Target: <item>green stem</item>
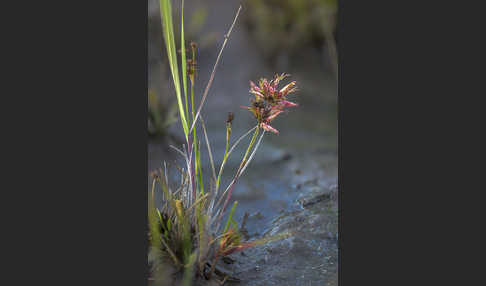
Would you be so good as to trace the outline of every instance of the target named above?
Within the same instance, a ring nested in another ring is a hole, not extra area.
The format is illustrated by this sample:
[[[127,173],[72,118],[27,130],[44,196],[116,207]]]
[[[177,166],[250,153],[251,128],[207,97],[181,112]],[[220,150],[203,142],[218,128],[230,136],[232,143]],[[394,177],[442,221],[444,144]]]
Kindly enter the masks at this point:
[[[200,190],[201,194],[204,195],[203,177],[202,172],[201,161],[200,157],[201,153],[200,149],[201,147],[201,142],[199,142],[198,155],[197,159],[198,167],[199,180]]]
[[[260,127],[257,126],[250,143],[245,154],[235,175],[232,181],[226,191],[225,191],[216,205],[219,205],[222,201],[226,193],[226,192],[230,192],[226,195],[226,199],[221,210],[220,211],[218,219],[219,220],[216,229],[219,229],[223,214],[225,211],[232,194],[234,186],[240,175],[243,167],[244,167],[246,163],[247,157],[255,142],[259,132]]]
[[[192,120],[193,122],[195,117],[194,104],[194,84],[191,80],[191,102]],[[198,167],[199,163],[197,158],[199,157],[198,154],[199,151],[198,148],[195,148],[195,157],[196,159],[194,163],[195,169],[196,183],[197,181],[197,177],[200,176],[200,172]],[[197,142],[197,138],[196,129],[195,127],[193,130],[193,142]]]
[[[185,45],[184,24],[184,0],[182,0],[181,13],[181,60],[182,72],[183,84],[183,88],[185,99],[185,112],[186,118],[189,118],[188,107],[189,104],[187,94],[187,65],[186,52]]]
[[[231,132],[231,126],[228,122],[227,124],[226,140],[226,144],[225,151],[223,161],[221,165],[220,169],[216,183],[216,193],[219,189],[221,176],[222,174],[222,170],[225,164],[228,157],[229,143],[229,139]]]
[[[196,184],[199,180],[199,186],[201,190],[202,194],[203,192],[202,179],[201,169],[200,154],[200,145],[199,148],[195,148],[195,156],[196,160],[194,162],[195,174]],[[191,84],[191,104],[192,122],[194,122],[195,118],[194,87],[194,70],[192,66],[190,66],[191,73],[189,77]],[[194,65],[195,61],[195,50],[194,46],[190,45],[192,46],[192,62]],[[193,142],[197,143],[197,139],[196,128],[194,128],[193,131]]]
[[[230,222],[235,211],[236,207],[238,203],[238,201],[235,201],[231,210],[225,227],[223,233],[226,233],[229,227]]]
[[[237,176],[238,176],[240,172],[242,167],[245,165],[247,158],[247,157],[255,142],[259,132],[260,127],[256,127],[258,128],[256,129],[246,152],[243,158],[242,162],[241,162],[237,172]]]

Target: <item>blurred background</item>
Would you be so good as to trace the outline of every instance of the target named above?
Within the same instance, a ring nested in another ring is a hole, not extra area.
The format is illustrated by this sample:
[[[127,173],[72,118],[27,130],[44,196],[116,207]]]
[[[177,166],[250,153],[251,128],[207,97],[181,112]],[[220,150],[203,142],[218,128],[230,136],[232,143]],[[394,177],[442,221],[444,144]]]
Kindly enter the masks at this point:
[[[336,37],[337,0],[185,0],[184,14],[186,38],[197,43],[197,67],[195,95],[197,103],[201,98],[222,43],[241,3],[243,7],[224,51],[202,113],[205,121],[216,166],[220,164],[224,153],[226,132],[225,123],[228,111],[235,113],[231,143],[256,124],[251,114],[239,106],[250,104],[249,81],[257,82],[260,77],[272,78],[275,73],[287,73],[291,75],[282,85],[295,79],[300,89],[290,100],[301,105],[275,119],[272,126],[281,131],[279,135],[267,133],[249,168],[237,185],[232,200],[239,201],[235,217],[240,223],[246,211],[250,214],[246,224],[249,239],[290,230],[296,234],[290,239],[249,250],[245,256],[239,254],[233,270],[242,281],[239,285],[337,285],[338,254],[337,203],[338,192],[337,161],[337,46],[339,41]],[[162,34],[158,0],[148,0],[148,131],[149,135],[148,154],[148,172],[162,167],[164,160],[168,163],[178,162],[181,158],[168,145],[180,146],[184,139],[177,113],[175,97]],[[228,184],[239,163],[248,143],[244,143],[234,151],[225,168],[222,185]],[[202,145],[203,173],[210,175],[206,147]],[[172,0],[176,19],[180,19],[180,1]],[[180,24],[175,24],[175,35],[179,34]]]

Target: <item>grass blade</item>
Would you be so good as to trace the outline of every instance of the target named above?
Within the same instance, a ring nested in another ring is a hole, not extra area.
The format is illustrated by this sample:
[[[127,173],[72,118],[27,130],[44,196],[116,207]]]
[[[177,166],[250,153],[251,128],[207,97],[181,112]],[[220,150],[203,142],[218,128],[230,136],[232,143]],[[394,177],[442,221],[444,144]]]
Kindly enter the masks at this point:
[[[231,210],[225,227],[223,233],[226,233],[229,227],[230,223],[230,222],[235,211],[236,207],[238,203],[238,201],[235,201]]]
[[[160,0],[160,10],[162,21],[162,26],[163,34],[166,46],[169,63],[174,84],[176,92],[177,99],[181,121],[184,131],[186,138],[187,138],[189,132],[188,129],[188,124],[184,113],[184,109],[182,104],[180,83],[175,44],[174,35],[173,23],[172,18],[172,11],[171,0]]]
[[[182,0],[181,13],[181,60],[182,72],[183,86],[185,101],[186,118],[189,120],[188,107],[189,101],[188,103],[187,90],[187,69],[186,50],[185,45],[184,24],[184,0]]]

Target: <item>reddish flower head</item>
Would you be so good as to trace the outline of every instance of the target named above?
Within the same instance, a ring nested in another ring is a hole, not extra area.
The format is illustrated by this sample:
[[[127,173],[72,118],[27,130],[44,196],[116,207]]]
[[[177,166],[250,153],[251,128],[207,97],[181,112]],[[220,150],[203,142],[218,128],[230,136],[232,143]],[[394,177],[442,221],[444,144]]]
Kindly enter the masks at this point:
[[[255,95],[255,100],[251,99],[252,105],[242,107],[250,110],[257,119],[259,128],[275,133],[279,131],[269,125],[270,122],[283,112],[285,112],[284,108],[298,106],[298,104],[288,101],[287,96],[297,90],[296,83],[294,80],[278,91],[278,83],[289,75],[283,73],[280,75],[276,74],[273,80],[269,81],[264,78],[259,81],[258,87],[254,82],[250,81],[250,93]]]

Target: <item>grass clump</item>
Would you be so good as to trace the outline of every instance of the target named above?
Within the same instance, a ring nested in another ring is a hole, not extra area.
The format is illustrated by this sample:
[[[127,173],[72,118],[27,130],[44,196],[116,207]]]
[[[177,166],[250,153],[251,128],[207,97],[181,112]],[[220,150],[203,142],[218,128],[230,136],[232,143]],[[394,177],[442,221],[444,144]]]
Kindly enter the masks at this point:
[[[271,80],[261,79],[257,85],[250,81],[250,91],[255,97],[250,106],[245,107],[255,116],[257,123],[231,145],[231,128],[234,114],[229,114],[226,123],[226,146],[224,156],[217,174],[210,145],[201,111],[212,83],[219,60],[240,12],[240,6],[222,45],[208,83],[196,111],[194,89],[195,82],[196,44],[190,45],[192,51],[190,60],[186,58],[184,33],[183,8],[181,14],[181,56],[182,86],[180,82],[178,63],[173,30],[171,0],[160,0],[163,31],[177,100],[179,115],[185,137],[185,143],[180,149],[171,145],[184,159],[184,167],[179,168],[180,180],[176,187],[171,187],[167,173],[167,165],[153,174],[152,190],[148,202],[149,242],[149,261],[151,265],[152,281],[164,285],[190,285],[194,279],[216,280],[222,283],[230,279],[230,275],[224,273],[217,268],[218,261],[233,253],[274,240],[288,237],[287,233],[252,241],[246,241],[238,224],[233,217],[238,202],[234,202],[225,223],[223,217],[229,204],[235,185],[252,160],[267,131],[278,133],[270,124],[278,115],[286,111],[285,108],[298,105],[287,100],[287,96],[296,90],[296,82],[291,82],[281,89],[277,89],[279,82],[289,75],[277,75]],[[227,160],[237,145],[253,132],[251,139],[231,182],[225,189],[221,189],[221,175]],[[208,186],[203,185],[203,171],[201,167],[201,140],[206,145],[211,167]],[[155,206],[155,191],[158,187],[163,200],[160,206]],[[196,132],[196,123],[202,128],[202,136]],[[191,83],[190,94],[186,86]]]

